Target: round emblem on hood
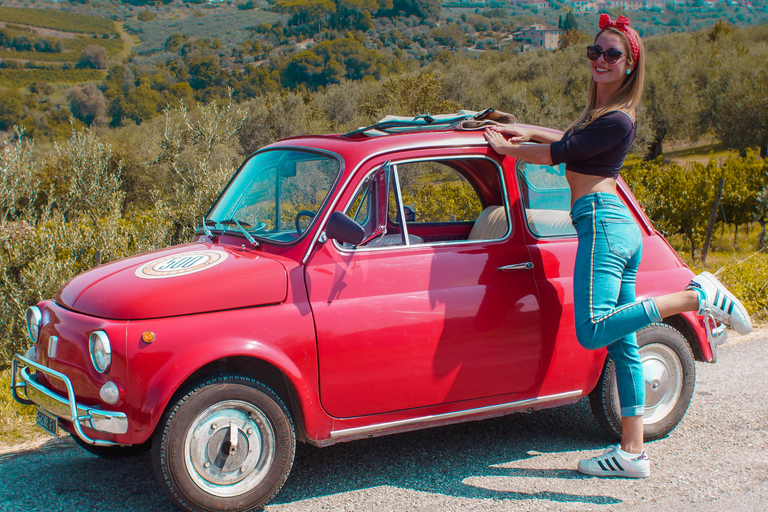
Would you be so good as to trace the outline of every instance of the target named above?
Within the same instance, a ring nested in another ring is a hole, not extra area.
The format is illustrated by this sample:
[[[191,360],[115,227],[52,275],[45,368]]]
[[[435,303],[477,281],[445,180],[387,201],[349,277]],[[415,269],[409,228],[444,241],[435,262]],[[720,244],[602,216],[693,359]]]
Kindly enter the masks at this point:
[[[228,257],[226,252],[215,250],[195,250],[167,256],[154,260],[143,265],[136,269],[135,274],[137,277],[145,279],[158,279],[176,277],[206,270],[224,261]]]

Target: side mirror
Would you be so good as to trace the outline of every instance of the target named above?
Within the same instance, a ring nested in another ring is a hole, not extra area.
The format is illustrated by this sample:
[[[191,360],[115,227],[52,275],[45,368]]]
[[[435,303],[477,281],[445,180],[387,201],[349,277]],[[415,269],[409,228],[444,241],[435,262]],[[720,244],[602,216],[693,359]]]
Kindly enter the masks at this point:
[[[325,232],[328,239],[335,239],[341,242],[353,245],[358,245],[364,238],[365,232],[363,227],[342,212],[337,211],[332,213],[327,224]]]

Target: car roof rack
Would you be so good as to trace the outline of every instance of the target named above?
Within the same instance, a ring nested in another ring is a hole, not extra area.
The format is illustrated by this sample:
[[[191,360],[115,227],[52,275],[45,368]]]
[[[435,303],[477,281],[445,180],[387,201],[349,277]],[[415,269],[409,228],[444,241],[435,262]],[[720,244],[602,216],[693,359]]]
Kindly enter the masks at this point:
[[[388,116],[369,126],[362,127],[342,135],[344,137],[352,137],[360,135],[377,136],[399,133],[430,131],[463,130],[477,130],[501,122],[505,122],[511,124],[515,122],[513,115],[495,111],[492,107],[479,112],[464,110],[454,114],[444,114],[432,116],[428,113],[412,117]]]

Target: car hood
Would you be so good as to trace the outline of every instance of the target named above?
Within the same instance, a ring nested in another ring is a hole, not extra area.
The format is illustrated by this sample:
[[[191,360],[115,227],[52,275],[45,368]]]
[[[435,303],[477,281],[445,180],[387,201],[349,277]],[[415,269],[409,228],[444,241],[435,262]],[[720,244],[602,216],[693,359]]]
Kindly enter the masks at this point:
[[[119,260],[96,267],[73,278],[60,289],[55,298],[57,304],[74,311],[101,318],[131,320],[176,316],[279,303],[285,300],[287,292],[287,272],[282,264],[260,252],[213,244],[194,243],[159,250]]]

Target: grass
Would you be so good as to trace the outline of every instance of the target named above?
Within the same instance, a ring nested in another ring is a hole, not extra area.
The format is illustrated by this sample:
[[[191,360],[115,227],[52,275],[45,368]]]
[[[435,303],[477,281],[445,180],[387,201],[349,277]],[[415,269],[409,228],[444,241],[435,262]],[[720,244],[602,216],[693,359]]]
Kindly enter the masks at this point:
[[[715,231],[706,262],[702,262],[699,251],[696,258],[692,259],[690,253],[690,244],[680,235],[669,236],[668,240],[682,258],[694,272],[707,271],[718,274],[718,278],[742,301],[754,319],[759,322],[768,321],[768,248],[763,249],[759,248],[760,227],[756,222],[749,226],[739,226],[737,234],[733,226],[717,226]]]
[[[720,162],[725,160],[730,157],[739,157],[738,151],[732,150],[725,147],[721,144],[716,142],[694,147],[686,147],[679,149],[668,151],[663,154],[663,161],[666,163],[674,163],[680,165],[690,162],[698,162],[706,164],[713,158]]]
[[[12,445],[40,436],[43,432],[35,426],[35,406],[21,405],[13,399],[10,389],[11,379],[11,370],[7,369],[0,372],[0,444],[5,444]]]
[[[121,60],[127,58],[130,54],[131,51],[134,46],[140,43],[140,39],[136,36],[132,36],[126,33],[122,22],[116,23],[116,27],[120,36],[122,46],[120,50],[115,57],[116,59]]]
[[[65,39],[60,39],[64,48],[74,52],[78,52],[78,58],[80,53],[85,47],[93,45],[103,47],[107,51],[108,55],[112,57],[119,54],[123,49],[123,41],[120,37],[105,39],[79,36],[75,38]]]

